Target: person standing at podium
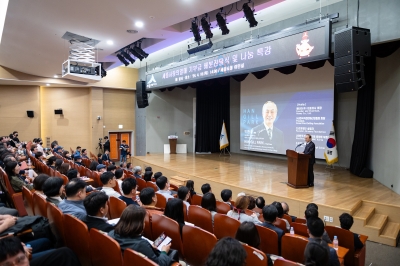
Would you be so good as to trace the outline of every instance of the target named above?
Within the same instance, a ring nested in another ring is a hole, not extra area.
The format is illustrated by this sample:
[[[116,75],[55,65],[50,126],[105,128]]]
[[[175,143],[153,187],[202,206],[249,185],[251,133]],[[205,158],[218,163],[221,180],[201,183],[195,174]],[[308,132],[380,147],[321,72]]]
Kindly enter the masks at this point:
[[[309,158],[308,175],[308,183],[309,187],[313,187],[314,185],[314,179],[313,166],[315,163],[315,145],[312,141],[312,138],[310,134],[306,134],[305,136],[305,140],[306,144],[304,151],[302,154],[307,154],[312,156]]]

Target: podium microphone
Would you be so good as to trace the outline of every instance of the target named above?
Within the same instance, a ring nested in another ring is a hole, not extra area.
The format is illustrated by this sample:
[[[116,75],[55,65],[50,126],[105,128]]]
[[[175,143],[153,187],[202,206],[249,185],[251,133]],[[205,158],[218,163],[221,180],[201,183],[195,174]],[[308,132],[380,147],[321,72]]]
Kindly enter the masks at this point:
[[[305,143],[301,143],[297,145],[295,149],[296,152],[296,149],[304,144]]]

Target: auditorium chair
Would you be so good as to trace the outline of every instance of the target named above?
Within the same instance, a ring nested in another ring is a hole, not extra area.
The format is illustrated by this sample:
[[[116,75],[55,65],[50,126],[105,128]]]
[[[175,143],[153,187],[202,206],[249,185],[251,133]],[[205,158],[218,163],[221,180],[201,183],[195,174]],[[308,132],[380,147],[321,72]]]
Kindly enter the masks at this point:
[[[291,224],[292,223],[292,219],[290,215],[284,214],[283,215],[283,219],[285,219]]]
[[[112,188],[117,192],[122,195],[122,193],[119,186],[119,184],[116,180],[114,187]]]
[[[24,187],[22,189],[22,193],[24,204],[25,210],[26,208],[27,215],[31,216],[35,215],[34,211],[34,207],[33,194],[28,188]]]
[[[304,236],[305,237],[309,237],[308,230],[307,226],[305,224],[301,224],[296,222],[292,222],[294,223],[291,223],[291,227],[293,227],[294,233],[298,235]]]
[[[91,178],[92,178],[94,182],[94,185],[97,189],[97,187],[102,187],[103,185],[100,179],[100,173],[96,171],[92,171],[92,173]]]
[[[257,225],[256,226],[256,227],[260,236],[260,244],[259,249],[265,253],[266,254],[270,254],[279,255],[278,236],[276,232],[263,226]]]
[[[85,168],[85,172],[84,176],[85,176],[89,178],[93,179],[92,177],[93,173],[92,175],[92,170],[91,170],[87,168]]]
[[[329,236],[332,241],[336,235],[339,242],[339,246],[347,248],[349,250],[344,259],[344,264],[347,266],[360,266],[365,264],[366,247],[366,243],[364,243],[364,248],[356,250],[354,248],[354,236],[352,232],[338,227],[332,226],[326,226],[325,229]],[[366,239],[368,237],[365,237],[365,241]]]
[[[85,167],[80,165],[76,165],[77,167],[77,169],[81,177],[85,176],[86,174],[86,169]]]
[[[77,256],[82,266],[92,266],[91,260],[90,251],[90,237],[88,229],[85,223],[74,217],[68,214],[64,214],[64,230],[65,242],[66,246],[70,248]]]
[[[194,205],[190,205],[192,206],[189,206],[188,218],[188,222],[192,223],[201,228],[211,233],[213,233],[214,232],[212,222],[211,212],[205,209],[200,206]]]
[[[102,232],[94,228],[90,229],[90,250],[92,265],[99,266],[111,266],[109,265],[118,266],[122,266],[123,260],[121,251],[119,243],[107,235],[107,233]]]
[[[184,217],[184,221],[188,222],[188,209],[186,205],[187,204],[183,204],[183,209]]]
[[[281,256],[286,259],[296,262],[300,263],[304,263],[304,252],[306,247],[308,243],[308,240],[302,237],[295,236],[286,234],[282,236],[281,243]]]
[[[251,210],[247,209],[243,210],[246,212],[244,213],[250,216],[253,216],[251,215],[255,214],[255,212]]]
[[[184,253],[183,246],[181,238],[180,227],[178,223],[176,221],[169,218],[165,216],[162,216],[155,214],[153,215],[152,216],[152,233],[154,237],[155,238],[159,237],[163,232],[169,237],[172,239],[171,246],[172,249],[178,250],[180,257],[184,258]]]
[[[224,214],[217,213],[214,217],[214,228],[215,236],[219,239],[223,238],[224,237],[230,237],[235,238],[236,233],[241,223],[236,219],[231,218]]]
[[[287,260],[283,258],[279,258],[274,261],[274,266],[298,266],[298,263],[288,260]]]
[[[177,193],[178,189],[178,186],[175,185],[170,183],[170,190],[176,191]]]
[[[219,201],[217,201],[216,204],[216,208],[218,213],[222,214],[226,214],[231,210],[230,205],[227,204],[223,202]]]
[[[156,207],[165,209],[167,201],[165,197],[161,194],[159,193],[155,193],[157,198],[157,202],[155,206]]]
[[[53,168],[46,166],[44,167],[48,168],[45,170],[48,171],[50,177],[55,177],[56,175],[55,174],[55,170]]]
[[[47,217],[48,217],[51,229],[56,239],[56,246],[59,247],[64,246],[65,243],[64,238],[65,240],[64,233],[64,215],[58,207],[51,203],[47,203]]]
[[[191,198],[191,205],[197,205],[201,206],[202,196],[200,196],[196,194],[194,194]]]
[[[153,239],[152,228],[152,214],[148,211],[146,211],[147,213],[145,217],[144,223],[145,225],[143,232],[143,236],[153,241],[156,239],[154,237]],[[157,235],[156,237],[158,237]]]
[[[2,177],[2,181],[5,185],[4,189],[7,190],[3,192],[5,192],[7,196],[8,202],[13,205],[13,207],[17,210],[20,217],[26,216],[28,215],[26,210],[24,206],[24,204],[22,192],[15,193],[12,187],[8,177],[4,171],[0,166],[0,172]]]
[[[60,172],[56,170],[55,172],[55,176],[58,177],[63,178],[61,173]]]
[[[246,263],[246,265],[257,266],[264,266],[268,265],[267,261],[267,257],[265,253],[259,250],[248,245],[249,244],[242,243],[242,245],[244,248],[247,254]]]
[[[146,183],[146,187],[148,187],[153,188],[156,193],[158,190],[158,188],[156,184],[152,182],[148,181]]]
[[[304,218],[299,218],[297,217],[295,221],[297,223],[306,224],[306,219]]]
[[[109,211],[110,219],[113,219],[120,218],[122,213],[126,207],[127,205],[125,202],[113,196],[112,196],[110,197],[109,198]]]
[[[83,158],[82,161],[83,165],[87,168],[91,167],[90,166],[90,162],[91,163],[90,159]]]
[[[128,248],[124,252],[123,266],[130,266],[134,265],[147,266],[156,266],[159,265],[149,259],[144,255],[141,253],[140,253]]]
[[[34,212],[36,216],[42,216],[47,218],[47,203],[46,199],[36,193],[33,193],[34,208]]]
[[[147,185],[145,180],[140,178],[136,178],[136,180],[138,188],[137,190],[140,191],[145,188],[146,188]],[[158,187],[155,191],[156,192],[158,191]]]
[[[192,266],[203,266],[205,263],[209,254],[217,242],[217,239],[214,234],[208,232],[200,228],[196,227],[188,226],[184,226],[182,230],[182,236],[183,246],[185,257],[186,263]],[[190,210],[189,213],[190,216]]]
[[[63,178],[64,184],[65,186],[69,181],[68,177],[66,175],[62,174],[61,175],[62,180]]]
[[[286,233],[288,232],[286,225],[286,222],[283,220],[279,218],[276,218],[275,222],[273,224],[277,227],[281,229]]]

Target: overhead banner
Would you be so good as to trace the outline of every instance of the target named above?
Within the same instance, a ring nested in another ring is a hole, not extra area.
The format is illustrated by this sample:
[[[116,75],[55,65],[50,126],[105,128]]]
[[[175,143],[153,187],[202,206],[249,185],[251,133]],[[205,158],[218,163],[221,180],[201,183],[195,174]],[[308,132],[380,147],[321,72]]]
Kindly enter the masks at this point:
[[[275,68],[320,60],[329,58],[330,49],[331,23],[328,19],[322,21],[289,28],[267,36],[252,40],[246,43],[239,44],[229,48],[222,49],[222,53],[214,54],[200,58],[193,57],[181,62],[173,63],[173,65],[157,68],[146,73],[147,89],[160,89],[165,87],[169,87],[215,78],[259,71],[267,69]]]

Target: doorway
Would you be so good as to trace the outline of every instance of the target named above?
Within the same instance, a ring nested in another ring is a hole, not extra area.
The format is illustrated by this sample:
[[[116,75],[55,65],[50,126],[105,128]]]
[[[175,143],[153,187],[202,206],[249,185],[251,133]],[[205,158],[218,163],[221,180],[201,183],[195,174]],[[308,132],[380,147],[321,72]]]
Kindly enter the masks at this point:
[[[110,159],[114,161],[120,161],[120,150],[119,148],[123,140],[125,140],[127,145],[131,148],[130,149],[128,153],[132,153],[133,152],[133,148],[131,140],[132,140],[132,132],[109,132],[110,148]]]

